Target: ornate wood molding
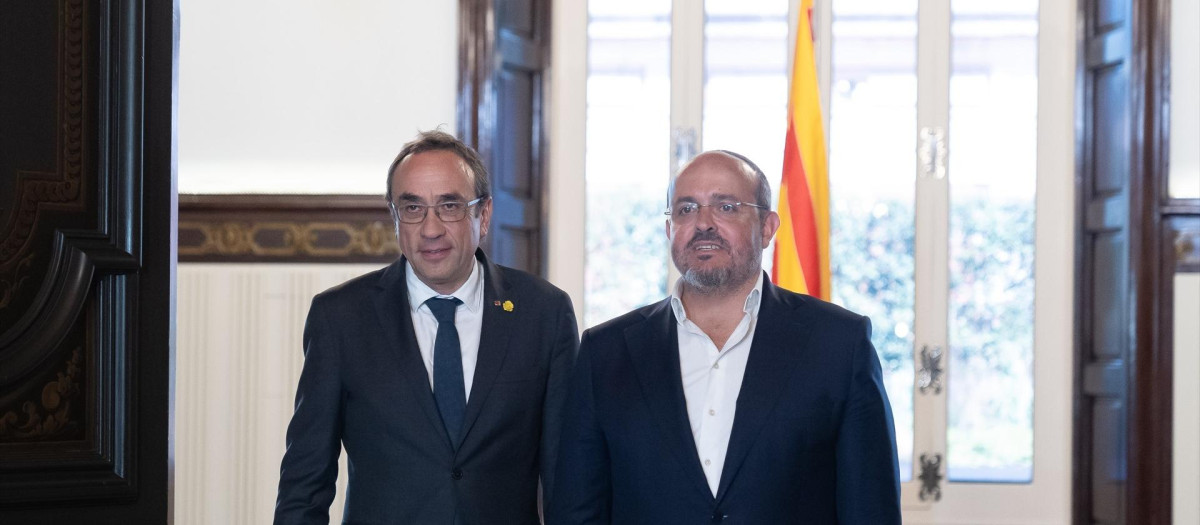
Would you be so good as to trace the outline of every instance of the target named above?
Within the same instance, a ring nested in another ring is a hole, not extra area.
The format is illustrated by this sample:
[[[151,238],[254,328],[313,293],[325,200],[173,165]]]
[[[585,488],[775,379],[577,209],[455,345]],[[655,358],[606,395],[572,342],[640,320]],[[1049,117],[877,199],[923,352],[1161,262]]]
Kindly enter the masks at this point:
[[[108,505],[166,507],[172,277],[170,235],[162,226],[171,224],[172,150],[170,146],[175,5],[149,4],[135,0],[99,3],[72,0],[47,3],[5,3],[2,14],[24,22],[16,37],[30,42],[28,49],[9,50],[10,66],[21,73],[19,82],[6,86],[17,121],[33,130],[19,136],[30,144],[0,174],[12,183],[0,189],[5,215],[0,217],[0,510],[0,522],[35,522],[40,509],[51,508],[70,522],[67,502],[87,502],[93,509]],[[11,127],[0,140],[14,139]]]
[[[181,195],[179,199],[179,262],[391,262],[399,256],[393,224],[383,197],[368,195]]]

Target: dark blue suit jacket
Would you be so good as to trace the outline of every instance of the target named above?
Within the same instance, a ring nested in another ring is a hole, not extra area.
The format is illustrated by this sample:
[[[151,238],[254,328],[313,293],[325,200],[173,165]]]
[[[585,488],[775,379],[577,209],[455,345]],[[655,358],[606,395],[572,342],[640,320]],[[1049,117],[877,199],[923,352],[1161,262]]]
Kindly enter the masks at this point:
[[[459,524],[537,524],[539,474],[547,497],[552,494],[554,466],[567,381],[578,344],[577,324],[568,295],[542,280],[519,271],[489,264],[480,251],[476,254],[485,267],[484,308],[479,351],[459,445],[452,446],[437,409],[415,338],[407,297],[404,260],[319,294],[313,301],[304,333],[305,360],[283,457],[275,523],[326,523],[334,493],[340,447],[347,451],[349,476],[344,523]]]
[[[565,416],[557,483],[548,522],[552,524],[632,523],[656,524],[836,524],[888,525],[900,523],[898,468],[892,416],[882,381],[879,360],[869,338],[870,320],[827,303],[778,288],[764,278],[762,301],[717,495],[713,496],[705,480],[688,421],[680,373],[675,318],[668,299],[622,316],[584,332]]]

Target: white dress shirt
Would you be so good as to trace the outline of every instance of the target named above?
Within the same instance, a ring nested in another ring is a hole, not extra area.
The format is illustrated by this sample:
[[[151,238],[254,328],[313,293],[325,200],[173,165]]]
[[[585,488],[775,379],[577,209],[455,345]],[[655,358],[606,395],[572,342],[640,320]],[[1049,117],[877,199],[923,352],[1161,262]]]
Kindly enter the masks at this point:
[[[455,326],[459,336],[466,399],[469,400],[472,387],[474,370],[477,362],[483,313],[484,283],[482,265],[477,259],[470,275],[462,286],[449,295],[439,294],[419,279],[415,274],[411,265],[406,265],[406,277],[411,315],[416,338],[432,391],[434,348],[438,323],[425,301],[433,297],[448,298],[454,297],[463,302],[457,306],[455,314]]]
[[[717,348],[709,336],[687,317],[681,298],[681,281],[676,282],[671,299],[671,306],[676,316],[681,375],[689,420],[697,451],[709,486],[714,497],[718,490],[736,410],[736,403],[740,392],[761,303],[763,279],[761,271],[755,286],[745,298],[742,318],[722,348]]]

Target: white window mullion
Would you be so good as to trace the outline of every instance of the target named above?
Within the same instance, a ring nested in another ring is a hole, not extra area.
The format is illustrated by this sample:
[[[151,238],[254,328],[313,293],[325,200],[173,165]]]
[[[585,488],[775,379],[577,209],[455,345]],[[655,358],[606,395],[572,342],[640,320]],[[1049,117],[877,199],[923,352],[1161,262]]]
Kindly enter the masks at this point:
[[[949,29],[950,7],[949,0],[921,0],[918,11],[917,64],[918,89],[917,104],[917,126],[913,146],[918,148],[915,211],[915,267],[914,424],[913,479],[902,487],[902,504],[907,511],[931,510],[947,497],[946,470],[946,391],[948,368],[947,344],[948,238],[948,186],[945,166],[949,107],[950,37]],[[925,491],[922,476],[928,469],[921,457],[936,464],[937,492]],[[934,382],[921,390],[923,376]],[[931,364],[926,376],[921,369]]]
[[[671,93],[672,155],[671,173],[676,173],[682,164],[702,150],[702,125],[704,70],[704,3],[690,0],[674,0],[672,7]]]
[[[670,172],[664,175],[670,179],[689,160],[702,150],[703,87],[704,83],[704,3],[691,0],[674,0],[672,4],[671,75],[671,133]],[[678,270],[668,260],[668,290],[679,277]]]

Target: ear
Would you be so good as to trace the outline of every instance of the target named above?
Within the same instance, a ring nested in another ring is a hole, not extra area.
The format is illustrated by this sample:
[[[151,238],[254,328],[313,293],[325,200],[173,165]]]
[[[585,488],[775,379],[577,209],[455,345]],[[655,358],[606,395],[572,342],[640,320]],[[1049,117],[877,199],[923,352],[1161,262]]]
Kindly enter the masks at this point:
[[[777,213],[773,211],[770,211],[762,224],[762,242],[763,248],[766,248],[779,228],[780,224],[780,219]]]
[[[393,204],[389,204],[388,206],[390,214],[393,220],[394,228],[395,239],[399,244],[400,238],[400,233],[401,221],[400,223],[398,212],[396,208]]]
[[[665,230],[665,235],[669,243],[672,239],[672,224],[670,219],[664,220]]]
[[[478,205],[480,224],[479,222],[480,239],[486,236],[490,228],[490,222],[492,215],[493,207],[492,209],[493,200],[490,196]]]

